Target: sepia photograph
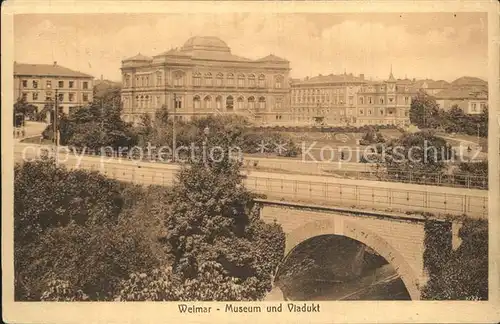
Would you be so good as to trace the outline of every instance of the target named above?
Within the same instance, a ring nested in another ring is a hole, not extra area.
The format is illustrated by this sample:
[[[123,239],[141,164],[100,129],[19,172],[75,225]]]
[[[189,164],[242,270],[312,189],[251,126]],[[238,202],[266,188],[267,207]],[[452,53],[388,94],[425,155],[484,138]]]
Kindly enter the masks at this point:
[[[166,11],[114,10],[67,12],[48,9],[37,12],[10,12],[11,56],[2,58],[2,81],[3,128],[2,161],[8,154],[11,162],[2,164],[2,174],[8,173],[12,182],[3,181],[3,202],[10,202],[8,217],[3,209],[3,252],[8,243],[8,281],[11,301],[24,307],[69,305],[85,319],[86,306],[113,305],[171,305],[177,322],[215,321],[215,316],[260,316],[297,315],[296,321],[331,322],[327,312],[361,302],[391,302],[408,307],[417,302],[439,305],[455,301],[498,306],[498,269],[491,266],[492,249],[497,248],[498,232],[492,233],[492,217],[498,216],[498,115],[498,61],[498,46],[492,50],[494,36],[498,43],[498,22],[492,22],[488,10],[452,11],[343,10],[340,2],[333,11],[282,9],[256,3],[247,12],[227,3],[227,10],[198,10],[186,2],[183,7]],[[500,313],[491,311],[477,318],[500,319]],[[349,321],[349,315],[335,321]]]

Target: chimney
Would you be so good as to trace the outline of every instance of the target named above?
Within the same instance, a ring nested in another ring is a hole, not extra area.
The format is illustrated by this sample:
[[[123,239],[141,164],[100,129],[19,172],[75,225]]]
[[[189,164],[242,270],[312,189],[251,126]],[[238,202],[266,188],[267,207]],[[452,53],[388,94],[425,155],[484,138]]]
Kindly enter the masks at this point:
[[[55,67],[57,65],[57,61],[54,61],[53,64]]]
[[[321,77],[322,75],[320,72],[319,76]]]
[[[364,74],[359,74],[359,78],[362,80],[364,80]]]
[[[101,73],[101,77],[100,78],[102,82],[103,79],[103,75]]]

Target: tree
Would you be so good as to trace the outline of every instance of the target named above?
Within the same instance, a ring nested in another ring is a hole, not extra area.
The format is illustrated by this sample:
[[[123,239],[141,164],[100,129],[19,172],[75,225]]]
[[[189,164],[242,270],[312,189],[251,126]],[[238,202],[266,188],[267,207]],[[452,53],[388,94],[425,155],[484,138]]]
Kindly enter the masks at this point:
[[[395,140],[390,141],[383,149],[381,166],[385,169],[390,177],[401,179],[407,179],[411,176],[411,180],[419,180],[442,172],[445,168],[445,161],[452,156],[451,148],[444,139],[436,136],[431,132],[427,131],[423,131],[412,134],[407,133]]]
[[[15,171],[14,204],[15,291],[17,300],[112,300],[116,294],[119,283],[127,278],[130,273],[160,266],[166,262],[165,252],[158,241],[164,225],[155,217],[143,217],[149,215],[148,202],[158,197],[140,188],[121,184],[96,173],[81,171],[69,171],[48,162],[27,162],[22,165],[17,165]],[[155,190],[160,196],[166,191]]]
[[[14,126],[17,127],[21,126],[26,118],[33,119],[35,119],[36,110],[37,110],[36,106],[27,103],[26,99],[22,98],[18,98],[15,104],[14,105]],[[16,118],[16,116],[21,116],[21,118]]]
[[[239,170],[239,164],[227,156],[231,135],[224,136],[211,136],[208,140],[207,147],[221,147],[224,154],[220,161],[206,160],[193,160],[185,167],[179,173],[170,198],[170,208],[164,216],[165,234],[163,239],[172,258],[172,263],[168,266],[149,272],[133,274],[130,279],[123,282],[120,299],[129,300],[136,298],[144,300],[259,300],[270,290],[273,271],[283,256],[284,248],[284,235],[279,225],[266,225],[260,219],[253,202],[254,196],[244,188]]]
[[[411,123],[421,128],[436,128],[440,124],[439,117],[439,106],[434,98],[430,96],[422,90],[417,93],[417,94],[412,100],[410,110],[410,119]]]
[[[439,257],[432,260],[432,264],[427,264],[431,271],[429,280],[424,288],[422,294],[424,299],[445,300],[488,300],[488,226],[487,221],[466,219],[463,223],[462,227],[459,232],[462,243],[458,249],[449,253],[442,253],[442,244],[436,246]]]

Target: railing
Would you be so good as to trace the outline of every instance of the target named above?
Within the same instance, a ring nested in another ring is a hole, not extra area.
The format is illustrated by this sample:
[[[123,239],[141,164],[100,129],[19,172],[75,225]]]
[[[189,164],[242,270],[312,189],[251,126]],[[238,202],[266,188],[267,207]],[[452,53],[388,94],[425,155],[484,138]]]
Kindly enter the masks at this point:
[[[375,165],[367,163],[337,162],[318,162],[287,159],[268,158],[244,157],[243,162],[243,167],[248,170],[267,171],[279,173],[285,171],[300,174],[317,175],[339,177],[349,179],[391,182],[425,185],[450,187],[488,190],[488,176],[476,176],[468,174],[448,174],[416,172],[398,172],[395,170],[377,169]],[[160,163],[172,163],[165,158],[160,159],[153,153],[151,159]],[[99,156],[98,152],[86,152],[84,156]],[[118,156],[105,152],[105,157],[116,157]],[[145,153],[143,162],[148,162],[149,155]],[[123,158],[128,159],[128,152],[122,152]],[[135,156],[132,160],[138,161],[139,156]],[[53,149],[50,145],[46,149]]]
[[[339,183],[330,183],[326,181],[306,181],[248,176],[244,179],[244,184],[248,189],[257,193],[264,194],[273,199],[278,200],[282,199],[291,201],[304,202],[334,206],[343,206],[361,208],[372,208],[380,210],[427,212],[441,214],[466,215],[477,218],[486,218],[488,214],[488,200],[487,193],[482,191],[467,193],[449,193],[438,188],[426,188],[422,190],[412,190],[379,186],[369,186]],[[175,180],[176,169],[171,169],[144,167],[129,165],[119,165],[107,162],[102,165],[100,161],[88,160],[82,160],[77,167],[100,172],[109,177],[117,180],[146,185],[158,185],[167,186],[172,185]],[[72,164],[68,163],[70,169]]]

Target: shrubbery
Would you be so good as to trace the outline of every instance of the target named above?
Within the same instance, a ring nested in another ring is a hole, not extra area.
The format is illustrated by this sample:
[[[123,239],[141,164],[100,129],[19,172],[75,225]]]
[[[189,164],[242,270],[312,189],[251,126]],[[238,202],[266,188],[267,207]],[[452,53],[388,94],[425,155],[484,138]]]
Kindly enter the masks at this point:
[[[446,300],[488,300],[488,225],[486,220],[478,220],[466,219],[458,234],[462,242],[456,251],[451,251],[444,242],[451,239],[438,235],[432,235],[433,239],[427,238],[425,244],[426,252],[424,256],[424,265],[429,273],[429,280],[422,293],[423,299]]]

